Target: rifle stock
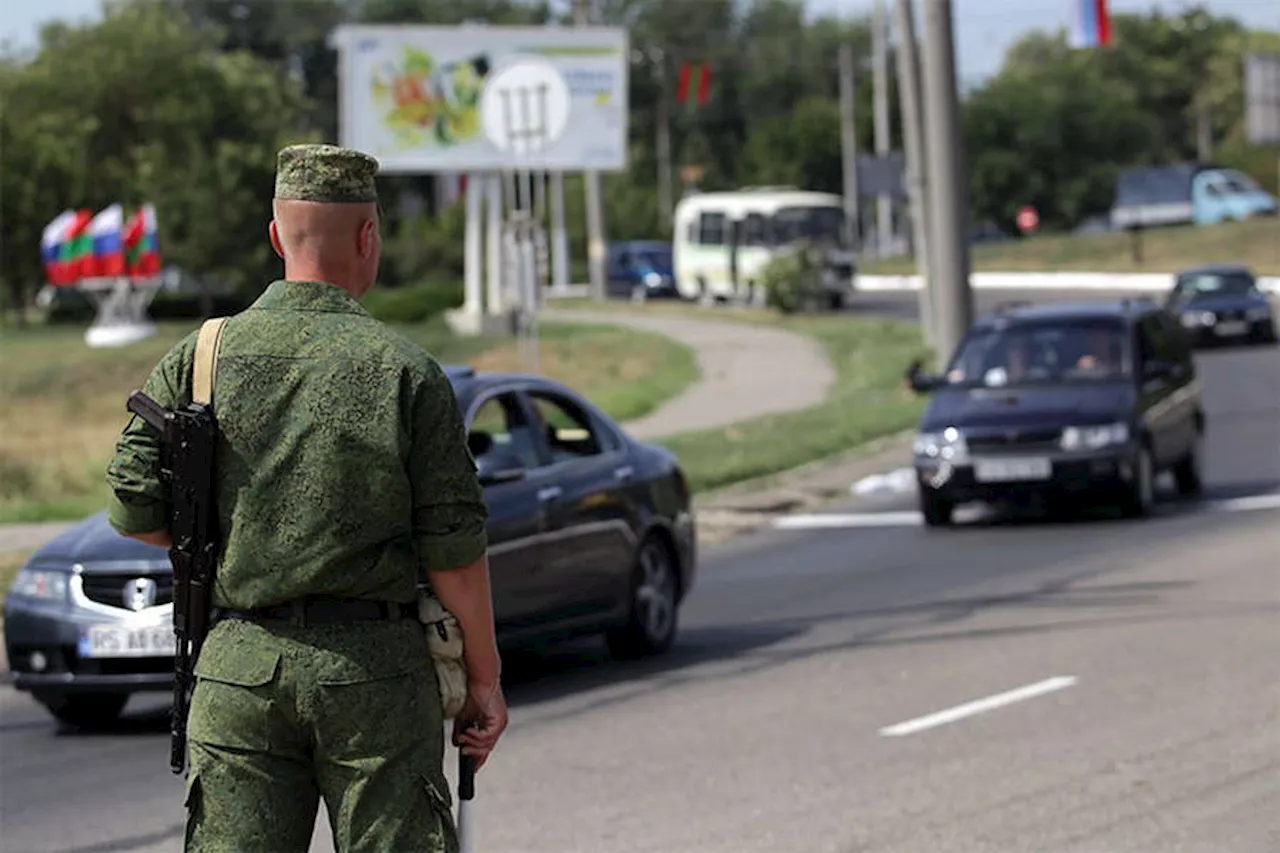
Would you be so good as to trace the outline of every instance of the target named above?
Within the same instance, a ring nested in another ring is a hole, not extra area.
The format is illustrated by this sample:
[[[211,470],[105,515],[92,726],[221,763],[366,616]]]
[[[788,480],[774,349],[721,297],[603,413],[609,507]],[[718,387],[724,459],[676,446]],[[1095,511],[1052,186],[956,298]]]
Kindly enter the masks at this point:
[[[130,395],[127,407],[161,435],[165,462],[162,468],[170,490],[169,530],[173,544],[169,554],[174,576],[173,622],[176,639],[170,763],[172,772],[180,775],[186,767],[186,725],[194,679],[193,669],[208,631],[218,545],[214,496],[214,455],[217,431],[211,408],[194,402],[174,411],[164,407],[140,390]]]

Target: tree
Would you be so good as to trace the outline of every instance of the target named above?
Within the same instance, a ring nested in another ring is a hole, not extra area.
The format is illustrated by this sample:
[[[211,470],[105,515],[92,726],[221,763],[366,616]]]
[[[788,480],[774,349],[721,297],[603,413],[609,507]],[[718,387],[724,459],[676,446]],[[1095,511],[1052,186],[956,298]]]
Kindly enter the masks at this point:
[[[156,3],[109,4],[102,22],[81,27],[55,26],[44,31],[38,56],[28,64],[8,63],[0,72],[4,109],[0,125],[6,165],[2,173],[6,239],[0,247],[0,266],[14,304],[24,304],[42,279],[38,247],[42,228],[66,207],[98,210],[115,201],[129,207],[151,201],[158,211],[161,251],[167,263],[251,289],[263,286],[280,269],[266,238],[277,150],[284,145],[313,138],[298,129],[304,101],[299,87],[278,74],[275,67],[244,52],[219,52],[208,34]]]

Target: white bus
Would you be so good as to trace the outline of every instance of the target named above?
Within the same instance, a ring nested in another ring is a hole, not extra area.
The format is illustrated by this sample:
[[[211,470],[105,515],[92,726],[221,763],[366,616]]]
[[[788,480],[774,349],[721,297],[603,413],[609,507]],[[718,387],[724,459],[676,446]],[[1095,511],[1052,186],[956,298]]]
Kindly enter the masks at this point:
[[[763,267],[796,240],[807,238],[828,246],[828,261],[835,274],[830,277],[828,300],[832,308],[842,307],[854,289],[855,256],[849,243],[842,198],[833,194],[804,191],[791,187],[753,187],[727,192],[708,192],[685,197],[676,205],[673,227],[673,272],[680,295],[686,299],[751,300],[763,298],[756,288]]]

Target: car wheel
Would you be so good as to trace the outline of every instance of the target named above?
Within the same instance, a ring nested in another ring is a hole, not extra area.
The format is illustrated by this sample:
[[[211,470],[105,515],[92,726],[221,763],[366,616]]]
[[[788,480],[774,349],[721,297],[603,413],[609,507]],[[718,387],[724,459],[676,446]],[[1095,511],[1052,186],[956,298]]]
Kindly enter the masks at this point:
[[[36,697],[56,719],[63,723],[73,726],[87,728],[109,724],[115,721],[121,713],[128,700],[128,694],[99,694],[88,693],[84,694],[62,694],[40,695]]]
[[[624,626],[608,633],[606,638],[611,653],[618,658],[633,659],[661,653],[667,650],[673,642],[677,632],[679,583],[674,558],[664,543],[653,536],[644,540],[637,552],[633,572],[629,618]]]
[[[1135,459],[1135,468],[1133,481],[1129,485],[1123,504],[1123,509],[1126,515],[1136,518],[1144,517],[1149,514],[1154,504],[1154,487],[1155,477],[1154,462],[1149,449],[1144,446],[1139,451]]]
[[[930,494],[922,494],[920,501],[920,510],[923,516],[925,525],[929,527],[943,527],[952,525],[954,509],[954,503]]]
[[[1176,465],[1173,472],[1176,487],[1179,494],[1185,497],[1197,496],[1202,490],[1201,460],[1203,436],[1198,433],[1192,447],[1187,456]]]

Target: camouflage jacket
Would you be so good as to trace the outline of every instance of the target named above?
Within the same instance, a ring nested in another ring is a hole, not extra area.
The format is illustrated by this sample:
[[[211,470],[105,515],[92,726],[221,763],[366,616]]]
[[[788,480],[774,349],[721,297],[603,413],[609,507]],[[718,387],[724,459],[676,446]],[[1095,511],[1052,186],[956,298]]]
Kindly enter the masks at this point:
[[[406,602],[414,600],[421,571],[457,568],[476,560],[485,550],[487,510],[451,383],[433,357],[373,318],[346,292],[325,283],[276,281],[250,308],[228,320],[222,336],[213,404],[219,430],[216,471],[219,526],[223,540],[213,605],[249,609],[312,595],[334,595]],[[108,470],[110,523],[122,534],[164,530],[168,513],[166,490],[159,479],[160,441],[138,417],[125,427]],[[149,377],[144,390],[163,406],[176,407],[190,400],[195,332],[168,351]]]

